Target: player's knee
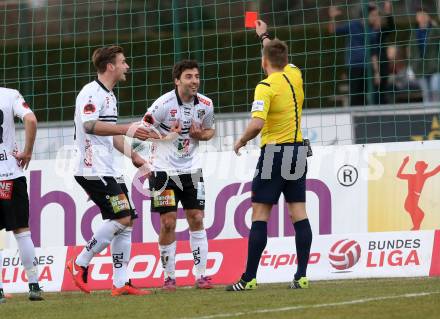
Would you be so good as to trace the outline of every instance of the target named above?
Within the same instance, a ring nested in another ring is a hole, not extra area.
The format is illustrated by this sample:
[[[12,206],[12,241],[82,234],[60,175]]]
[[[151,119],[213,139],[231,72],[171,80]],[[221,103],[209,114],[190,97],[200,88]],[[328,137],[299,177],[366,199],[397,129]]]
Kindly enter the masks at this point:
[[[196,213],[191,215],[192,216],[188,216],[188,222],[191,230],[199,230],[203,228],[203,214],[201,211],[200,213]]]
[[[26,227],[24,228],[18,228],[14,230],[13,231],[14,234],[19,234],[25,232],[30,231],[30,228]]]
[[[161,228],[162,232],[169,233],[174,232],[176,227],[176,220],[173,218],[161,218]]]
[[[288,203],[289,214],[292,222],[294,223],[301,220],[308,218],[307,215],[305,207],[305,203],[301,203],[299,202],[297,203]]]
[[[122,225],[127,227],[132,225],[131,222],[131,216],[128,216],[115,220]]]

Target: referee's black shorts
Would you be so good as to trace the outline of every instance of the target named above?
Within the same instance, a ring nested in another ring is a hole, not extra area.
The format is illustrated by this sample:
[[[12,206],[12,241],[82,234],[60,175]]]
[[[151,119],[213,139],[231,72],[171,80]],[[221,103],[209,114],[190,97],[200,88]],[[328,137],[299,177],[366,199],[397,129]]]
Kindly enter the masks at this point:
[[[252,202],[256,203],[277,204],[282,192],[287,203],[296,202],[305,202],[306,198],[307,151],[307,146],[304,146],[302,142],[297,143],[269,144],[262,147],[256,170],[255,176],[252,182]]]
[[[118,219],[129,216],[133,219],[137,218],[138,216],[128,197],[128,190],[124,182],[119,183],[114,177],[108,176],[100,178],[96,176],[91,177],[73,176],[78,183],[86,192],[94,203],[100,208],[101,214],[103,219],[109,219],[111,220]]]
[[[8,231],[12,231],[21,228],[29,228],[29,200],[27,190],[27,185],[26,178],[23,176],[18,178],[10,180],[4,180],[0,181],[0,230],[5,229]]]

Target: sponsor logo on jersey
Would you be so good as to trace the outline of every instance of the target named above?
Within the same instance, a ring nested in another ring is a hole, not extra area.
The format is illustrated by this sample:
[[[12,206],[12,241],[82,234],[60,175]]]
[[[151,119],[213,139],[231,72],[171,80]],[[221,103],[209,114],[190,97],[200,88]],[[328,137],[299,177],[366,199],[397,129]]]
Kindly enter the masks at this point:
[[[1,152],[0,155],[0,161],[4,161],[8,160],[7,154],[5,149],[2,154]]]
[[[200,109],[198,110],[197,111],[197,115],[199,119],[203,118],[204,114],[205,116],[205,110],[201,109]]]
[[[92,163],[93,153],[92,147],[91,140],[87,139],[85,141],[85,154],[84,163],[86,167],[92,167]]]
[[[22,104],[22,105],[24,108],[29,109],[30,108],[28,103],[24,101]]]
[[[148,113],[147,115],[146,113],[143,119],[143,122],[151,124],[154,124],[154,119],[151,114]]]
[[[89,103],[85,105],[83,109],[83,113],[86,114],[91,114],[95,112],[96,110],[96,108],[94,104],[90,103]]]
[[[170,115],[171,117],[175,117],[177,113],[177,109],[171,109],[170,111]]]
[[[208,106],[211,106],[211,102],[210,101],[199,96],[197,96],[199,101]]]

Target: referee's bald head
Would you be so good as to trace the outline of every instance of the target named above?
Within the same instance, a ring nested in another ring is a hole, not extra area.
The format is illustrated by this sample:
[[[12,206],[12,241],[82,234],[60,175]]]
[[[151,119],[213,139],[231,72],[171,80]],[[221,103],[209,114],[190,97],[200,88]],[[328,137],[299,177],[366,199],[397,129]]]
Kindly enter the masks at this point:
[[[288,63],[288,48],[285,42],[278,39],[274,39],[264,46],[263,51],[263,58],[266,58],[272,67],[278,69],[283,69]]]

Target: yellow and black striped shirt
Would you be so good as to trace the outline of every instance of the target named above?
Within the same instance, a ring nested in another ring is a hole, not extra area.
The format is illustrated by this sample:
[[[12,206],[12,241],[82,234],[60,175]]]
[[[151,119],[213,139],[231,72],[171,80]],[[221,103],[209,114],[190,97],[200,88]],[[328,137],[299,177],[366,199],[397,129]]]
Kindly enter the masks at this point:
[[[301,130],[301,116],[304,99],[303,82],[301,72],[295,65],[288,64],[282,72],[275,72],[262,81],[258,83],[255,90],[254,101],[252,105],[252,116],[266,120],[261,132],[261,147],[267,144],[276,144],[298,142],[303,142]]]

